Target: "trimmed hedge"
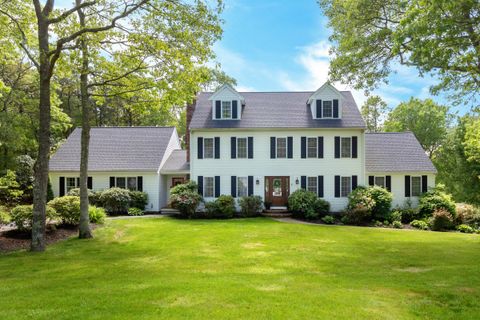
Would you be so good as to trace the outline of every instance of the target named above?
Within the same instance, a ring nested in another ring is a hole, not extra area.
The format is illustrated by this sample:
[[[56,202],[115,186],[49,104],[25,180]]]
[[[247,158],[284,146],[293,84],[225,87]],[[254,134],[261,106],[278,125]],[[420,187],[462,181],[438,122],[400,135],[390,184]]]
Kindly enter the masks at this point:
[[[241,209],[242,216],[245,217],[249,217],[256,216],[261,212],[263,204],[262,199],[260,196],[246,196],[239,199],[238,198],[238,203]]]
[[[120,188],[111,188],[103,191],[100,197],[100,200],[103,205],[104,209],[110,214],[127,214],[129,209],[131,200],[130,191],[126,189]]]
[[[20,205],[12,209],[10,213],[11,218],[11,222],[14,223],[18,230],[25,231],[29,231],[31,230],[33,215],[33,205]],[[53,222],[58,216],[56,210],[50,206],[46,206],[46,212],[47,224]]]

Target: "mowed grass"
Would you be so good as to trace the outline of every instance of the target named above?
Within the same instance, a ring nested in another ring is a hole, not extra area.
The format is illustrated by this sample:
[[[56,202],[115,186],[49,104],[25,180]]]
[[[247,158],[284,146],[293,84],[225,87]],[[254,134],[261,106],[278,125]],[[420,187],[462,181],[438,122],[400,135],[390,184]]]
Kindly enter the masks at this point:
[[[0,319],[276,319],[478,319],[480,315],[480,236],[474,235],[366,228],[289,224],[262,218],[219,221],[179,220],[168,218],[109,220],[105,227],[97,229],[93,240],[70,239],[52,246],[43,254],[20,252],[0,255]]]

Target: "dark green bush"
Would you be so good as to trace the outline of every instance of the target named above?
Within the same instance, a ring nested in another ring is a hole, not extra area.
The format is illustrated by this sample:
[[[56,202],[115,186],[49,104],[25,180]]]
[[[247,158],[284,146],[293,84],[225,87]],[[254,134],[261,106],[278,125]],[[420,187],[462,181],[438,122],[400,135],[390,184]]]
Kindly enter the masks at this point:
[[[72,189],[65,195],[69,196],[73,196],[80,197],[80,188],[74,188]],[[88,189],[87,190],[89,199],[93,193],[92,190]]]
[[[235,213],[235,200],[232,196],[228,195],[220,195],[216,200],[209,202],[205,204],[206,213],[207,217],[214,218],[232,218]]]
[[[475,231],[475,229],[470,226],[465,224],[460,224],[462,225],[458,225],[456,229],[461,232],[464,233],[474,233]]]
[[[64,196],[55,198],[48,203],[49,206],[55,209],[59,217],[62,221],[62,223],[70,225],[75,225],[79,223],[80,215],[80,198],[77,196],[72,196],[68,195]]]
[[[144,215],[144,211],[143,210],[136,207],[130,207],[128,210],[128,215],[131,216],[139,216]]]
[[[183,194],[187,192],[198,192],[198,185],[193,181],[188,181],[188,182],[183,184],[179,184],[172,188],[171,187],[170,194],[172,195],[179,194]]]
[[[292,212],[293,216],[298,218],[311,220],[312,219],[317,219],[325,214],[329,212],[330,206],[328,202],[323,199],[317,197],[316,193],[302,189],[298,189],[291,194],[288,199],[288,209]]]
[[[170,191],[169,205],[173,208],[179,210],[180,214],[189,218],[194,216],[199,205],[202,200],[201,195],[197,192],[198,188],[196,182],[190,181],[184,184],[180,184],[172,188]]]
[[[100,197],[102,193],[102,191],[94,191],[90,189],[88,189],[88,192],[89,204],[94,206],[101,207],[102,207],[101,200],[100,202]],[[79,197],[80,195],[80,188],[73,188],[75,189],[71,189],[67,194],[69,196],[75,196]]]
[[[366,210],[369,212],[370,216],[375,205],[375,202],[370,193],[369,193],[367,188],[362,186],[359,186],[350,193],[348,197],[348,201],[347,210],[350,209],[354,209],[360,206],[361,210]]]
[[[346,224],[360,225],[365,223],[371,220],[371,209],[367,207],[360,203],[358,203],[355,207],[347,209],[344,213],[344,214],[342,218],[342,222]]]
[[[242,197],[238,199],[238,203],[241,209],[242,216],[247,217],[257,216],[261,211],[262,209],[262,198],[259,196],[245,196],[247,197]]]
[[[389,215],[387,220],[390,222],[398,221],[401,222],[402,220],[402,211],[398,210],[393,210]]]
[[[412,220],[410,224],[411,226],[417,229],[424,230],[428,230],[429,226],[428,223],[422,220]]]
[[[7,170],[5,175],[0,177],[0,203],[3,204],[12,206],[13,205],[20,203],[24,192],[21,190],[20,185],[17,181],[15,171]]]
[[[320,215],[321,216],[323,216],[329,213],[330,211],[330,203],[327,201],[321,198],[317,198],[314,204],[314,211]]]
[[[5,224],[9,224],[11,220],[10,214],[9,213],[6,207],[0,206],[0,225]]]
[[[449,230],[454,228],[454,218],[450,212],[443,208],[440,208],[435,210],[429,223],[432,230],[438,231],[442,231]]]
[[[408,207],[404,208],[398,208],[394,210],[401,212],[401,219],[402,223],[408,224],[414,220],[418,220],[419,217],[418,210],[414,208]]]
[[[138,191],[130,191],[130,196],[131,200],[130,203],[130,207],[133,207],[138,208],[142,210],[145,210],[145,207],[148,203],[148,194],[144,192]]]
[[[17,228],[19,230],[23,231],[27,231],[31,230],[31,226],[33,217],[33,205],[21,205],[12,209],[10,213],[11,218],[11,222],[13,222]],[[51,223],[57,219],[57,212],[51,207],[47,205],[46,212],[47,224]]]
[[[335,223],[335,219],[334,217],[330,215],[327,215],[322,218],[322,221],[327,224],[333,224]]]
[[[128,190],[121,188],[111,188],[103,191],[100,197],[100,200],[103,205],[104,209],[110,214],[126,214],[130,205],[131,198]]]
[[[392,226],[393,228],[402,229],[403,227],[403,223],[402,225],[401,221],[396,220],[392,222]]]
[[[385,189],[381,187],[377,186],[371,186],[367,188],[367,192],[368,192],[375,203],[372,209],[372,218],[380,220],[387,219],[389,216],[393,197],[392,193]]]
[[[425,193],[420,197],[418,211],[419,209],[419,218],[424,218],[431,217],[433,213],[437,210],[443,209],[450,213],[453,218],[456,218],[456,208],[455,203],[450,195],[438,188],[435,188]]]

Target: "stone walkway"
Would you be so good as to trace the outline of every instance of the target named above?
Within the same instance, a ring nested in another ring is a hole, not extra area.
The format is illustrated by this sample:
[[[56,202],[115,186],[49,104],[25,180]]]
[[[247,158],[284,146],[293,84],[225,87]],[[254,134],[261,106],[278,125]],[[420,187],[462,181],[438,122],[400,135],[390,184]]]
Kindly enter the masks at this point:
[[[291,218],[272,218],[273,220],[281,222],[297,224],[315,225],[319,225],[320,224],[304,221]]]
[[[166,217],[166,215],[158,214],[146,214],[148,215],[134,216],[121,216],[111,217],[107,217],[107,220],[127,219],[144,218],[161,218]]]

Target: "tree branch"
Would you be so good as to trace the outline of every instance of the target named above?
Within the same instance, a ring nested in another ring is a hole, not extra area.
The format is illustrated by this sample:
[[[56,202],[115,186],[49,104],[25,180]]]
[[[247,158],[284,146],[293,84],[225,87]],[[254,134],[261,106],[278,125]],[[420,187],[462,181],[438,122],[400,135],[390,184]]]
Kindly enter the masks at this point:
[[[96,1],[91,1],[89,2],[85,2],[68,10],[64,12],[59,16],[48,20],[47,22],[48,24],[52,24],[60,22],[65,19],[70,15],[79,10],[80,9],[90,6],[94,5],[98,2]]]

